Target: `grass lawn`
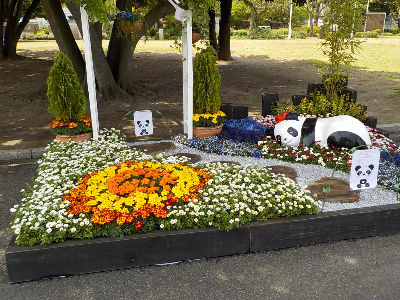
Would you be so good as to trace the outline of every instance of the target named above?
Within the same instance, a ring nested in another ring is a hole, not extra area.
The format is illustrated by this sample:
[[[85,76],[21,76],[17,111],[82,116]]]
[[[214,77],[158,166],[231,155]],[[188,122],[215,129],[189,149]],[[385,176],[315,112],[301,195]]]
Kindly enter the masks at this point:
[[[314,63],[318,61],[327,61],[323,55],[319,45],[322,40],[311,38],[313,39],[295,40],[232,40],[231,45],[232,55],[256,56],[260,55],[275,59],[292,59],[305,60]],[[382,38],[364,40],[361,50],[356,56],[357,60],[354,66],[370,71],[375,71],[391,73],[389,76],[400,79],[400,37],[380,37]],[[178,53],[177,49],[172,47],[174,41],[160,41],[150,40],[146,42],[140,41],[136,50],[139,52],[167,52]],[[57,45],[55,41],[22,41],[18,43],[18,51],[49,51],[58,49]],[[83,41],[78,41],[79,48],[83,49]],[[107,49],[108,41],[103,41],[104,48]]]

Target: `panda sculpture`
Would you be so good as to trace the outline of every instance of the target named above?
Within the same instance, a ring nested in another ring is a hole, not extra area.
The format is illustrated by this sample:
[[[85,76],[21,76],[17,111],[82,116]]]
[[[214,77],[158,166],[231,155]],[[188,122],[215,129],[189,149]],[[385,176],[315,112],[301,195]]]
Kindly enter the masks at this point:
[[[317,143],[322,146],[341,148],[351,148],[360,146],[364,146],[372,145],[368,131],[363,123],[353,117],[345,115],[341,115],[327,118],[307,118],[298,116],[294,111],[286,115],[286,119],[276,124],[274,131],[274,136],[278,142],[285,146],[297,147],[301,145],[308,148],[312,143]]]

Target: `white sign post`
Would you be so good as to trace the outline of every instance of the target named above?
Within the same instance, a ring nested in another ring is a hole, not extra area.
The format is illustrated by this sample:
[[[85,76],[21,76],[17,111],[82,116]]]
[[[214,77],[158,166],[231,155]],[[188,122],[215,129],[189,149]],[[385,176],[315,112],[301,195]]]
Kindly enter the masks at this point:
[[[80,7],[83,39],[84,45],[85,58],[86,66],[87,80],[89,96],[90,108],[91,114],[93,135],[93,139],[97,140],[99,136],[99,128],[98,115],[96,95],[96,88],[94,71],[93,66],[92,50],[91,45],[89,27],[89,22],[87,13],[84,7]]]
[[[182,38],[182,48],[183,70],[183,114],[184,132],[190,140],[193,136],[193,71],[192,48],[192,14],[191,10],[184,10],[178,6],[179,1],[173,0],[167,0],[176,8],[175,18],[183,23]]]

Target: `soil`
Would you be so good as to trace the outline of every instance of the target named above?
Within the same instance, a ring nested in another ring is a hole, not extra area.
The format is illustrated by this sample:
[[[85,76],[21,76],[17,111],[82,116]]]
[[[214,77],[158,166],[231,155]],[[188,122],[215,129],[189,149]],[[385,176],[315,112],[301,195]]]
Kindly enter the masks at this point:
[[[183,131],[182,116],[182,60],[180,55],[170,53],[166,54],[143,52],[134,54],[134,61],[131,80],[141,87],[133,100],[117,99],[108,104],[99,98],[98,103],[100,128],[119,128],[132,142],[140,139],[134,136],[133,114],[125,115],[136,110],[148,109],[153,110],[154,135],[145,138],[155,140],[166,139]],[[46,80],[56,52],[43,51],[39,52],[20,53],[22,57],[16,60],[0,61],[0,133],[0,150],[45,147],[53,138],[48,129],[48,124],[52,117],[47,111]],[[264,56],[236,56],[231,62],[218,62],[222,77],[221,92],[221,102],[249,106],[249,115],[261,115],[261,93],[279,92],[282,99],[288,99],[295,94],[305,94],[308,82],[320,82],[316,67],[303,61],[270,59]],[[358,91],[358,102],[368,106],[369,115],[378,117],[378,124],[400,123],[400,114],[396,113],[400,108],[400,97],[394,95],[394,90],[399,87],[398,81],[392,80],[383,73],[354,70],[348,86]]]

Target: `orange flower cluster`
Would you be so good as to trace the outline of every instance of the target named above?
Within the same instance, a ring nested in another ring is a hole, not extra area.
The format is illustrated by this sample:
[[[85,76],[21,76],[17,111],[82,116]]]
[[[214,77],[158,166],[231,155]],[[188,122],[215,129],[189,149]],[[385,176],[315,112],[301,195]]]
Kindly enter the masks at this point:
[[[91,124],[91,119],[89,115],[85,115],[87,116],[84,118],[79,119],[79,120],[78,124],[77,122],[66,122],[64,121],[60,118],[59,117],[52,120],[49,125],[53,128],[62,127],[67,127],[71,129],[77,127],[79,122],[80,122],[85,124],[86,126],[91,127],[92,123]]]
[[[158,218],[166,218],[168,214],[166,207],[174,205],[180,200],[187,203],[200,197],[198,191],[202,189],[210,178],[210,174],[206,171],[197,169],[180,164],[174,165],[167,165],[149,162],[132,162],[128,161],[107,168],[102,171],[96,171],[83,177],[78,183],[78,187],[70,191],[62,200],[71,202],[67,212],[76,215],[83,213],[91,213],[91,223],[103,225],[115,221],[118,225],[135,223],[135,230],[141,230],[145,219],[152,215]]]

